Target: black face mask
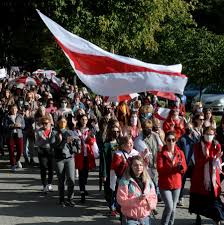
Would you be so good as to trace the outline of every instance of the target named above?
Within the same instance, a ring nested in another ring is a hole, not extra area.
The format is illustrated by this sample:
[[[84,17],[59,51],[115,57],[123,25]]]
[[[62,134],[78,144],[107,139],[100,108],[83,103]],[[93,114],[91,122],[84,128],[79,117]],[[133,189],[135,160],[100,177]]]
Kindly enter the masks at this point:
[[[146,136],[150,135],[152,131],[152,129],[150,128],[147,128],[143,129],[143,135]]]

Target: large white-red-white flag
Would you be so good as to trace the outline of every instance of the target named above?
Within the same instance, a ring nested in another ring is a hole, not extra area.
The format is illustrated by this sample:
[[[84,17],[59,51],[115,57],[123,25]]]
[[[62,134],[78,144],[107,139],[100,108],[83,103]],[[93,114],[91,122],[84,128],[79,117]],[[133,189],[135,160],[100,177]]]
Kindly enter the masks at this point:
[[[114,54],[111,53],[104,50],[84,39],[68,31],[37,10],[41,18],[52,33],[68,58],[73,68],[81,81],[95,93],[104,96],[115,96],[126,95],[132,93],[150,91],[150,90],[157,91],[170,92],[182,94],[187,81],[187,77],[181,73],[182,68],[182,64],[167,66],[146,63],[135,59]]]

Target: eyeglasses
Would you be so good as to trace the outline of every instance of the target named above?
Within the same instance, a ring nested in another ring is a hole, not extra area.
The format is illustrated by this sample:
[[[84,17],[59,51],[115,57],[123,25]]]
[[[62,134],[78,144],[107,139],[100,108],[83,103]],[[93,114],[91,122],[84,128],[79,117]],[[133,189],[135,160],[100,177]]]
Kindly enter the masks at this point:
[[[167,142],[175,142],[175,139],[174,138],[171,138],[167,139]]]

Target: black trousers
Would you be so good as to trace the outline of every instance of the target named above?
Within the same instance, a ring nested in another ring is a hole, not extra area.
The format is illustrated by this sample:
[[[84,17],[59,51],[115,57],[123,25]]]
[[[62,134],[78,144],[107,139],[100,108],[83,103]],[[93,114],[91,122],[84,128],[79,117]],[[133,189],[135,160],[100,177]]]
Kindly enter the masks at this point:
[[[87,183],[89,169],[88,168],[88,157],[84,157],[83,165],[83,169],[81,170],[79,170],[79,185],[80,191],[81,193],[86,191],[86,188],[85,187]]]
[[[52,184],[53,179],[54,163],[54,159],[53,152],[51,151],[43,151],[42,153],[38,152],[38,155],[40,167],[40,173],[42,184],[44,187],[48,184]],[[48,172],[48,180],[47,177],[47,170]]]

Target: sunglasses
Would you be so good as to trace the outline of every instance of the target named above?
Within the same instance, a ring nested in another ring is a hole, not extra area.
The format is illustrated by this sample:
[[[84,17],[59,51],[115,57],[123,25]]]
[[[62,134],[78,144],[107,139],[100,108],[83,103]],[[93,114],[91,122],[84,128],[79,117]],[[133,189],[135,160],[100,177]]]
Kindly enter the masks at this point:
[[[200,121],[204,121],[204,119],[200,118],[199,119]]]
[[[175,142],[175,139],[174,138],[171,138],[167,139],[167,142]]]
[[[117,130],[113,130],[114,133],[119,133],[119,131]]]

